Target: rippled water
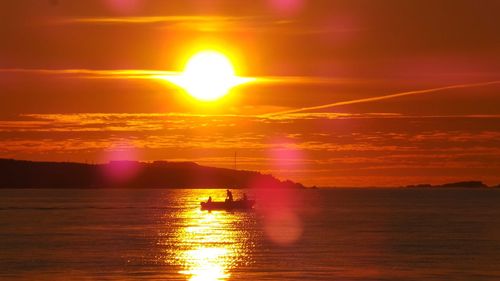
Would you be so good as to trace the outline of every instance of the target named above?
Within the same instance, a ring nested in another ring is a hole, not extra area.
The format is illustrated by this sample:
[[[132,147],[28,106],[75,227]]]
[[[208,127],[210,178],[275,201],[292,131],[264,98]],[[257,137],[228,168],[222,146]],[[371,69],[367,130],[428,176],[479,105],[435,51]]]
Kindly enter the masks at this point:
[[[254,212],[204,212],[199,209],[199,202],[211,195],[216,199],[224,199],[224,190],[55,190],[0,190],[0,279],[12,280],[291,280],[500,280],[500,190],[440,190],[364,189],[308,190],[292,192],[249,192],[251,197],[257,197],[258,203]],[[242,196],[237,190],[236,197]]]

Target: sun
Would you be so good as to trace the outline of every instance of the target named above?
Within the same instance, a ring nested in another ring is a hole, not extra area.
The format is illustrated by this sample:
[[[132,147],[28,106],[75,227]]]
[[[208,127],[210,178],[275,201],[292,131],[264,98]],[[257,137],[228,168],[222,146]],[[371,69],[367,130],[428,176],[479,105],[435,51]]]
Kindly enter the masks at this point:
[[[202,51],[191,57],[186,64],[184,70],[180,75],[165,77],[165,79],[181,87],[196,99],[203,101],[214,101],[224,96],[235,86],[248,82],[251,78],[238,77],[235,73],[234,68],[230,60],[224,54],[214,51]]]

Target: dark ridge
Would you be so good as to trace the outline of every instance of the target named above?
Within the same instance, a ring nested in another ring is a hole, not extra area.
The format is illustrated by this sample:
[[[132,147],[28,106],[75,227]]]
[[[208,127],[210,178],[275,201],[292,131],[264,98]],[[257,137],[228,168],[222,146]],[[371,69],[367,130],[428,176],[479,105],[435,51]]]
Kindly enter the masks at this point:
[[[448,183],[440,185],[423,184],[411,185],[407,185],[406,188],[488,188],[488,186],[482,182],[480,181],[461,181],[463,182]]]
[[[288,180],[282,181],[272,176],[253,171],[237,170],[202,166],[192,162],[176,162],[158,161],[151,163],[128,161],[116,161],[105,164],[90,164],[63,162],[39,162],[8,159],[0,159],[0,188],[135,188],[263,188],[305,188],[302,184],[293,182]]]

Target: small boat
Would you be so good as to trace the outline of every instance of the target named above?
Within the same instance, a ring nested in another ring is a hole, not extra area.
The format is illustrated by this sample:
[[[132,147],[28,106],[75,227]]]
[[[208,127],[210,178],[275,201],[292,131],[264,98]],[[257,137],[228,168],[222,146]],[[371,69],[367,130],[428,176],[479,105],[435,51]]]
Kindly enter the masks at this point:
[[[209,202],[202,202],[200,203],[202,211],[203,210],[209,210],[207,211],[216,210],[247,210],[252,209],[255,203],[255,200],[243,200],[229,201],[227,200],[223,202],[217,202],[213,201]]]

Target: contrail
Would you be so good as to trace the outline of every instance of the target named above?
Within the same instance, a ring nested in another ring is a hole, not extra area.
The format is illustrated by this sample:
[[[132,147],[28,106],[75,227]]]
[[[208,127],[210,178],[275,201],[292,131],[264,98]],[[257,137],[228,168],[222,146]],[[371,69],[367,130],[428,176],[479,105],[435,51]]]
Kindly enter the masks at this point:
[[[301,112],[305,111],[321,109],[344,105],[362,103],[375,101],[389,99],[399,97],[412,95],[429,93],[436,92],[444,90],[456,89],[478,87],[492,85],[496,84],[500,84],[500,80],[495,80],[497,81],[492,81],[466,84],[452,85],[435,88],[402,92],[393,94],[379,96],[360,99],[344,101],[321,105],[317,106],[300,108],[296,109],[264,114],[260,116],[267,117],[286,114]]]

